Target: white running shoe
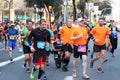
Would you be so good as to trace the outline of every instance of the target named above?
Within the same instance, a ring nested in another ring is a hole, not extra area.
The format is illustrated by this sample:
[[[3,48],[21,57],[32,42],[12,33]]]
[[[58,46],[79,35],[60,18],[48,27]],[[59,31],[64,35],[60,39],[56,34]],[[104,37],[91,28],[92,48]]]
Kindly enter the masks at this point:
[[[19,52],[22,53],[22,49],[20,48],[19,47]]]

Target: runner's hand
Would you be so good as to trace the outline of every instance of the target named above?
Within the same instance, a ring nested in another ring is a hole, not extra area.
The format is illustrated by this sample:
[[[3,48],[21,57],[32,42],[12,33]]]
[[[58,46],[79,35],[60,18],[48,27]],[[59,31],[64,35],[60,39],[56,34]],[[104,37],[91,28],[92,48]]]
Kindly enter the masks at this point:
[[[31,51],[34,53],[36,51],[33,46],[30,46]]]
[[[100,40],[96,39],[93,41],[97,42]]]
[[[86,38],[87,40],[89,37],[89,35],[87,35]]]
[[[74,40],[78,38],[76,37],[71,37],[70,40]]]

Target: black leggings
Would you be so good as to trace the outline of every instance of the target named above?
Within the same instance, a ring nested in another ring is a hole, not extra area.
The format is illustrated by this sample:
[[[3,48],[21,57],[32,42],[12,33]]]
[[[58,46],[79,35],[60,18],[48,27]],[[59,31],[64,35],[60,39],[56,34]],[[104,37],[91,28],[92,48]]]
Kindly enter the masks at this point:
[[[118,38],[111,38],[110,36],[110,40],[112,47],[111,52],[114,53],[114,51],[117,47],[117,44]]]

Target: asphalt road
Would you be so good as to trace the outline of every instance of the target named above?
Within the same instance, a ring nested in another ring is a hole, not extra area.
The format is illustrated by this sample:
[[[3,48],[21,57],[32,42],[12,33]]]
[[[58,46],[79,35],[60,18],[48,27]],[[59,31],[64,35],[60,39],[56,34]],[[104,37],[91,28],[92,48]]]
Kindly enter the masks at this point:
[[[30,74],[26,72],[26,71],[23,67],[22,68],[24,59],[23,55],[22,57],[23,53],[19,53],[18,47],[17,46],[15,50],[14,51],[14,56],[13,56],[15,60],[14,63],[9,63],[9,59],[8,52],[1,48],[4,48],[3,44],[0,43],[0,80],[30,80],[29,75]],[[95,62],[95,64],[93,68],[92,69],[89,67],[90,61],[90,53],[91,55],[93,45],[92,40],[89,44],[89,50],[90,48],[91,52],[88,53],[88,68],[87,70],[90,77],[90,80],[119,80],[120,78],[120,37],[119,35],[118,46],[118,47],[116,51],[115,52],[115,56],[116,57],[112,58],[110,52],[107,52],[106,59],[108,59],[108,61],[104,63],[103,69],[104,71],[104,73],[98,73],[97,71],[97,67],[99,63],[99,61]],[[64,80],[65,77],[67,76],[67,77],[72,75],[73,59],[73,57],[71,57],[71,60],[69,65],[68,66],[69,71],[68,72],[64,72],[60,69],[58,69],[55,67],[55,63],[53,57],[53,56],[51,53],[49,60],[49,66],[46,67],[46,71],[48,80]],[[79,62],[77,68],[77,78],[73,79],[76,80],[85,80],[82,77],[82,67],[81,62]],[[36,76],[37,78],[37,73],[39,72],[36,72]],[[37,80],[36,78],[33,80]],[[69,78],[68,80],[70,80]],[[31,67],[32,69],[32,66]]]

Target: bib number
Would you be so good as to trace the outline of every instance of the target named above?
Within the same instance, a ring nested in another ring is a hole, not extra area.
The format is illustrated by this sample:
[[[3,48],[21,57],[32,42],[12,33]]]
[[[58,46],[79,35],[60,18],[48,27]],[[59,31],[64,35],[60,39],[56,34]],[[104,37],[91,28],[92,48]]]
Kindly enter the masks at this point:
[[[86,46],[78,46],[78,52],[86,52]]]
[[[45,47],[45,42],[39,41],[37,43],[37,48],[40,49],[44,49]]]
[[[10,40],[15,40],[15,36],[10,36]]]
[[[45,50],[46,48],[46,51],[50,51],[50,46],[46,46]]]
[[[117,30],[116,32],[115,30],[111,32],[111,37],[113,38],[117,38]]]
[[[28,46],[29,46],[29,45],[28,41],[25,41],[25,45]]]

